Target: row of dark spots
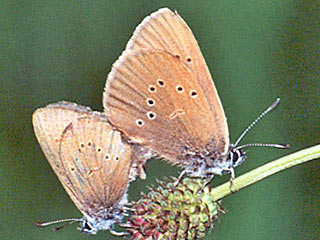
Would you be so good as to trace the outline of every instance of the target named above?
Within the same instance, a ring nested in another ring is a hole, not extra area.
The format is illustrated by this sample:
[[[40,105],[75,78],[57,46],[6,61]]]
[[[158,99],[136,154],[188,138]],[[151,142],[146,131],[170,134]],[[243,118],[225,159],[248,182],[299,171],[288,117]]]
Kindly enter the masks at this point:
[[[152,112],[153,111],[149,111],[146,113],[147,117],[151,120],[154,120],[156,117],[156,113]],[[137,119],[136,121],[136,125],[140,127],[144,126],[145,122],[141,119]]]
[[[165,85],[165,84],[164,80],[160,79],[157,80],[157,85],[160,87],[164,87]],[[149,85],[149,92],[151,93],[156,92],[156,86],[154,85]]]
[[[184,90],[183,86],[179,85],[176,86],[176,91],[179,93],[183,93],[184,91]],[[151,98],[147,98],[147,103],[149,106],[153,106],[155,103],[155,101]],[[193,89],[190,91],[190,95],[193,99],[194,98],[197,96],[197,91]],[[153,85],[149,85],[149,92],[154,93],[152,92],[156,92],[156,87]],[[156,80],[158,81],[158,86],[160,81],[163,84],[160,86],[164,86],[165,84],[163,80],[161,79]]]
[[[156,118],[156,114],[154,112],[150,111],[148,113],[147,111],[147,116],[150,120],[154,120]],[[164,80],[160,79],[157,79],[157,85],[160,87],[164,87],[165,85],[165,84]],[[155,101],[151,98],[147,98],[147,103],[150,107],[155,105]],[[137,118],[136,123],[139,127],[142,127],[144,125],[144,121],[142,119],[138,119]],[[151,93],[156,92],[156,87],[153,85],[149,85],[149,92]],[[190,96],[193,98],[195,98],[197,96],[197,92],[195,90],[191,90],[190,92]],[[176,88],[176,90],[180,93],[184,92],[184,90],[182,86],[178,85]],[[187,62],[191,62],[193,60],[189,57],[185,60],[187,60]],[[180,59],[180,55],[174,55],[179,59]]]
[[[83,149],[85,146],[85,144],[84,143],[80,143],[80,148],[78,149],[80,153],[82,148]],[[97,153],[101,153],[102,152],[102,148],[101,147],[97,147],[97,150],[96,148]],[[87,147],[91,147],[94,146],[90,140],[87,145],[89,146]],[[106,154],[105,159],[108,160],[110,159],[110,155],[108,154]],[[119,158],[117,155],[115,158],[116,162],[117,160],[118,162]]]
[[[197,94],[196,90],[191,90],[190,92],[190,96],[193,98],[194,98],[198,95]],[[176,90],[180,93],[182,93],[184,91],[183,87],[178,85],[176,88]],[[187,63],[188,62],[192,62],[192,61],[191,57],[187,57],[189,58],[186,58]],[[175,57],[179,59],[181,58],[180,55],[176,54]]]
[[[187,63],[188,62],[192,62],[192,60],[189,56],[188,58],[186,58]],[[176,54],[175,57],[178,59],[182,58],[179,56],[181,55]]]

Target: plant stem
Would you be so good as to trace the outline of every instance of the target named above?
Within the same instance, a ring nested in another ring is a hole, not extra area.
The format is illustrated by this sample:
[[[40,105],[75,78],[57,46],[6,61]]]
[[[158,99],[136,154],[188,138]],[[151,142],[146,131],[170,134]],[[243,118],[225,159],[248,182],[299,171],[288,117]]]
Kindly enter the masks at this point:
[[[291,167],[313,160],[320,158],[320,145],[316,145],[318,146],[311,147],[289,155],[269,163],[264,165],[249,172],[233,180],[232,187],[233,192],[237,191],[261,180],[276,173],[284,170]],[[230,184],[231,183],[227,182],[213,189],[212,190],[211,195],[214,201],[219,200],[228,195],[232,193],[230,188]]]

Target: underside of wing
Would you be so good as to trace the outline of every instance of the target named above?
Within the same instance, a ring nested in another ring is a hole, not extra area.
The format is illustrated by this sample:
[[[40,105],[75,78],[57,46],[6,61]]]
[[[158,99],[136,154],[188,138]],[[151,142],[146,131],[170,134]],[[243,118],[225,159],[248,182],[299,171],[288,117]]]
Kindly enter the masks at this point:
[[[193,110],[191,105],[188,111],[192,111],[193,116],[187,115],[192,118],[184,119],[194,125],[200,127],[194,137],[197,140],[201,134],[200,142],[197,145],[203,144],[204,140],[208,144],[216,146],[219,152],[225,152],[229,145],[229,136],[227,123],[223,108],[213,82],[208,68],[203,57],[199,47],[190,29],[184,21],[177,13],[165,8],[163,8],[145,18],[142,22],[136,29],[125,50],[114,65],[111,72],[108,77],[104,97],[104,103],[105,111],[109,112],[109,103],[114,100],[108,99],[111,91],[123,104],[122,111],[126,111],[126,104],[131,104],[130,100],[133,98],[144,98],[143,89],[137,88],[147,84],[152,84],[156,85],[156,82],[151,83],[147,76],[142,75],[153,70],[152,64],[160,66],[157,59],[153,58],[153,63],[144,61],[142,68],[146,68],[141,71],[135,69],[138,60],[133,58],[141,53],[156,52],[162,52],[175,57],[176,62],[168,61],[167,64],[175,64],[178,62],[186,68],[188,73],[188,84],[197,87],[197,91],[201,104],[204,103],[204,107],[200,111],[200,107]],[[155,72],[155,75],[161,72],[169,71],[168,74],[172,74],[170,66],[162,66],[161,70]],[[128,118],[123,118],[126,120],[122,123],[115,123],[115,126],[120,129],[126,128],[125,124]],[[176,99],[171,96],[169,106],[164,106],[170,110]],[[182,113],[178,108],[175,107],[176,113],[171,112],[174,118]],[[174,134],[180,134],[179,127],[175,126]],[[174,138],[184,140],[185,136],[181,136],[175,135]],[[173,78],[181,77],[179,71]],[[180,145],[177,140],[172,142]],[[132,115],[131,118],[136,118],[136,115]],[[189,127],[188,122],[183,123]],[[193,131],[191,130],[185,130],[182,132]],[[119,113],[115,111],[111,115]],[[128,115],[130,119],[131,110]],[[210,123],[202,125],[204,122]],[[173,151],[178,150],[173,147]],[[127,68],[125,71],[121,68]],[[181,82],[185,83],[183,78]],[[109,89],[113,87],[118,89]],[[155,127],[160,128],[157,124]]]
[[[38,109],[33,115],[33,124],[36,135],[41,147],[54,171],[65,189],[75,204],[81,212],[91,216],[99,212],[99,208],[105,208],[121,201],[126,191],[128,178],[131,162],[132,151],[129,145],[121,143],[120,133],[112,129],[104,115],[93,111],[89,108],[66,102],[61,102]]]
[[[62,169],[58,168],[59,150],[59,146],[61,137],[63,132],[68,125],[82,116],[86,116],[93,111],[88,107],[84,107],[73,103],[65,102],[58,102],[36,110],[33,115],[33,119],[32,120],[34,128],[35,134],[42,149],[55,173],[59,176],[63,174]]]
[[[187,63],[193,73],[193,76],[201,88],[209,104],[212,113],[217,122],[219,121],[219,127],[223,132],[219,135],[224,137],[227,145],[229,145],[229,136],[227,123],[223,108],[206,63],[198,44],[191,30],[185,22],[177,12],[173,12],[167,8],[162,8],[144,19],[141,24],[137,27],[132,37],[128,43],[125,51],[141,52],[147,49],[152,50],[161,50],[166,51],[176,56],[180,57],[181,61]]]
[[[183,62],[177,57],[169,53],[161,51],[148,51],[122,56],[114,66],[112,72],[109,76],[105,93],[105,110],[111,123],[121,131],[133,142],[150,147],[156,152],[174,163],[181,154],[186,151],[199,150],[211,142],[215,131],[219,131],[219,123],[215,121],[210,111],[209,104],[203,93],[202,89],[198,82],[194,81],[192,72],[187,64]],[[216,148],[224,146],[225,142],[220,139],[214,139]]]
[[[74,202],[79,201],[78,207],[81,211],[86,213],[91,216],[98,212],[102,207],[106,208],[114,206],[121,201],[126,191],[129,179],[129,173],[131,165],[132,153],[130,146],[122,143],[119,131],[114,131],[110,125],[106,121],[106,119],[99,116],[90,115],[73,122],[66,128],[61,138],[60,153],[60,159],[66,174],[62,176],[63,182],[70,183],[66,187],[70,193],[70,197],[74,196]]]

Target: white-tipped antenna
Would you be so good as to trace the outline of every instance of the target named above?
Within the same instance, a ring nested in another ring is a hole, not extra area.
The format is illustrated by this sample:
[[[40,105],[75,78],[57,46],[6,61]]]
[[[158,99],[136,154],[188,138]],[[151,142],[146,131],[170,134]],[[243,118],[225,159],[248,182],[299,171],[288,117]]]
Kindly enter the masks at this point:
[[[67,222],[69,224],[73,224],[75,222],[82,222],[86,220],[82,219],[77,219],[72,218],[68,219],[64,219],[58,220],[47,222],[38,222],[34,224],[38,227],[47,227],[47,226],[61,223],[65,223]],[[67,225],[65,225],[58,227],[54,228],[54,230],[59,230],[65,226]]]
[[[271,111],[276,108],[280,101],[280,98],[277,98],[272,104],[255,119],[245,130],[240,136],[235,143],[234,146],[237,146],[239,143],[243,138],[265,115]],[[248,144],[237,147],[235,148],[239,149],[251,146],[255,146],[272,147],[284,149],[289,147],[289,145],[287,144],[271,144],[255,143],[251,143],[249,144]]]
[[[240,149],[248,147],[272,147],[282,149],[287,149],[291,146],[288,144],[278,144],[262,143],[249,143],[251,144],[247,144],[237,147],[236,148],[236,149]]]

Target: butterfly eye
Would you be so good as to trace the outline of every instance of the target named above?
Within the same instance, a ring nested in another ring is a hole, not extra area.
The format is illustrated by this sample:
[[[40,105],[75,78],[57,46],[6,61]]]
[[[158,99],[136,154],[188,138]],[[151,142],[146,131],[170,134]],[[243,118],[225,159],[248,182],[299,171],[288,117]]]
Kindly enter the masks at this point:
[[[238,154],[236,152],[232,152],[231,150],[229,157],[231,160],[233,164],[233,165],[237,162],[238,158]]]
[[[176,89],[178,93],[180,93],[184,92],[184,90],[182,86],[178,85],[177,85]]]
[[[142,127],[144,125],[144,121],[142,119],[138,119],[137,118],[136,123],[139,127]]]
[[[82,226],[81,231],[86,233],[90,233],[94,232],[93,228],[88,221],[84,221],[82,224]]]
[[[197,97],[197,93],[196,90],[191,90],[190,93],[191,98],[196,98]]]
[[[246,158],[246,156],[245,152],[244,152],[240,149],[235,149],[230,152],[229,158],[232,162],[233,167],[235,167],[241,165]]]

